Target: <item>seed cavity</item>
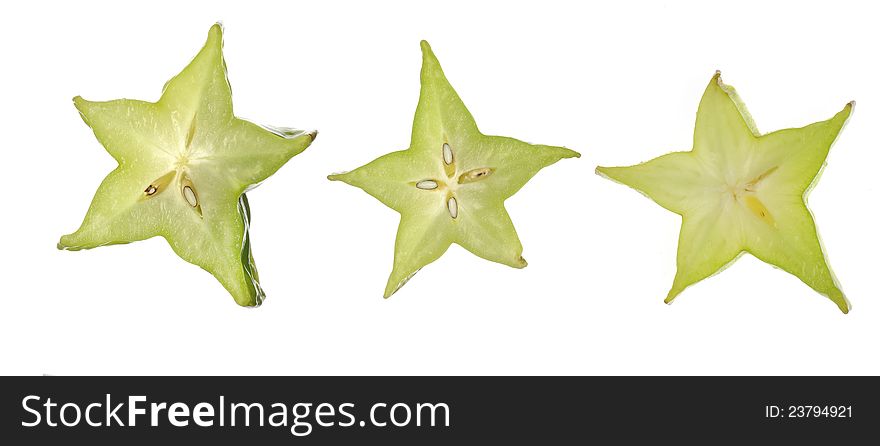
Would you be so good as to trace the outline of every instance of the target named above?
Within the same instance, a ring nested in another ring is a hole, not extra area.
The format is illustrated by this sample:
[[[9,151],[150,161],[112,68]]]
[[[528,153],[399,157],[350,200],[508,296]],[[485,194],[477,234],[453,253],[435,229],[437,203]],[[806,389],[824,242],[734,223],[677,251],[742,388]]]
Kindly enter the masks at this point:
[[[449,197],[447,201],[447,205],[448,211],[450,215],[453,219],[456,219],[458,215],[458,206],[457,201],[455,197]]]
[[[758,184],[769,176],[777,170],[779,166],[774,166],[758,176],[751,181],[745,185],[745,190],[748,192],[755,192]]]
[[[424,180],[417,183],[416,182],[416,187],[423,190],[433,190],[438,188],[438,184],[436,181],[432,180]]]
[[[744,198],[745,205],[755,216],[769,225],[775,227],[776,225],[775,220],[764,204],[755,196],[751,194],[747,194]]]
[[[176,171],[171,171],[153,181],[144,189],[142,199],[147,199],[156,196],[165,190],[169,184],[174,178],[176,174]]]
[[[757,196],[758,188],[759,184],[776,171],[779,166],[775,166],[768,169],[748,182],[738,191],[734,191],[733,196],[734,200],[742,203],[754,216],[772,227],[776,227],[776,220],[761,200]]]
[[[446,165],[450,165],[454,162],[454,157],[452,149],[448,143],[444,143],[442,147],[443,153],[442,151],[443,159]]]
[[[458,179],[458,184],[464,184],[484,179],[494,173],[495,168],[477,168],[464,173]]]
[[[193,140],[196,128],[196,122],[195,115],[194,115],[192,120],[191,120],[189,128],[186,136],[185,143],[185,148],[189,149]]]

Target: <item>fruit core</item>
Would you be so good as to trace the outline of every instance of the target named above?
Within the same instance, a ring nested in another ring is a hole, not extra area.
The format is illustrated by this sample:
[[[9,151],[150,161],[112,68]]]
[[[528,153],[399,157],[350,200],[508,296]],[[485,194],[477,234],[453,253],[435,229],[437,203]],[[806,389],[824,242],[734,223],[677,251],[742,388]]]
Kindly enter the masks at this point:
[[[179,197],[185,204],[196,212],[200,218],[202,214],[197,189],[189,174],[189,167],[200,158],[193,156],[192,144],[196,129],[195,117],[193,117],[184,141],[176,155],[163,150],[163,152],[175,160],[171,164],[171,170],[144,187],[142,199],[150,199],[158,196],[169,189],[177,189]]]
[[[448,213],[453,220],[457,219],[459,211],[459,203],[456,193],[458,188],[467,184],[483,180],[492,175],[495,169],[490,167],[485,167],[473,169],[463,172],[459,172],[456,165],[456,159],[453,147],[447,142],[442,144],[439,155],[446,178],[427,178],[417,182],[414,184],[416,188],[431,192],[441,192],[445,193],[446,197],[445,201]]]
[[[727,192],[734,202],[742,205],[760,220],[770,225],[775,227],[775,220],[770,212],[759,198],[757,194],[763,181],[778,169],[774,166],[755,177],[745,182],[728,186]]]

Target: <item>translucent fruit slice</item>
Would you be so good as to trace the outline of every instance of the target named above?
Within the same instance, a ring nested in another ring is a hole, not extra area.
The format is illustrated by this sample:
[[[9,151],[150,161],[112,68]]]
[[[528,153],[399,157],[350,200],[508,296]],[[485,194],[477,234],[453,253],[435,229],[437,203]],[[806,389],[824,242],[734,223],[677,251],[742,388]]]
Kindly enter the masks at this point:
[[[814,221],[806,203],[810,189],[818,179],[830,148],[851,113],[854,103],[849,103],[831,119],[797,129],[788,129],[761,135],[734,89],[721,81],[720,73],[716,73],[706,89],[698,109],[692,151],[671,153],[638,165],[626,167],[597,167],[597,173],[638,190],[665,208],[682,216],[677,261],[677,273],[665,302],[670,302],[687,287],[722,270],[745,251],[796,276],[819,293],[828,297],[845,313],[851,309],[826,259]]]
[[[579,157],[578,153],[565,148],[530,144],[510,138],[484,135],[479,131],[473,118],[446,78],[428,43],[422,41],[421,93],[414,120],[410,147],[406,150],[390,153],[348,173],[330,175],[328,179],[341,181],[360,188],[401,214],[395,249],[394,264],[384,295],[388,297],[398,290],[421,268],[437,259],[454,243],[485,259],[518,268],[526,266],[520,241],[503,203],[541,169],[564,158]]]
[[[166,84],[160,100],[155,103],[124,99],[93,103],[76,96],[74,104],[99,141],[118,163],[118,167],[106,177],[96,194],[81,226],[76,232],[62,237],[58,245],[59,249],[76,250],[136,241],[158,236],[163,236],[180,257],[207,270],[219,280],[240,306],[258,306],[264,298],[251,252],[248,234],[250,211],[245,192],[257,185],[310,145],[317,133],[290,129],[268,129],[235,117],[232,108],[231,93],[222,52],[222,30],[218,23],[211,28],[205,45],[188,66]]]

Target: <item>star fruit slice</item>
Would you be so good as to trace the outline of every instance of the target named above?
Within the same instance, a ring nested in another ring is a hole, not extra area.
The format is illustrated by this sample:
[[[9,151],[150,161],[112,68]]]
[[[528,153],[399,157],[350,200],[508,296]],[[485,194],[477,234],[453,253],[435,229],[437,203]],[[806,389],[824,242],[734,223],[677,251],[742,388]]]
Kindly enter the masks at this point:
[[[677,274],[665,300],[668,304],[687,287],[722,270],[745,252],[794,275],[816,291],[830,299],[846,314],[851,308],[828,263],[811,213],[807,206],[807,196],[819,177],[829,150],[851,113],[854,103],[849,103],[831,119],[796,129],[787,129],[761,135],[734,88],[723,83],[718,72],[710,82],[701,100],[697,114],[693,151],[670,153],[641,164],[627,167],[597,167],[597,173],[638,190],[665,208],[682,216],[677,258]]]
[[[60,239],[59,249],[76,250],[137,241],[157,236],[164,237],[178,256],[205,269],[216,277],[240,306],[258,306],[264,297],[251,251],[248,232],[250,212],[245,192],[253,188],[310,145],[317,133],[290,129],[269,129],[235,117],[232,108],[231,93],[222,52],[222,30],[218,23],[210,29],[206,44],[185,69],[166,84],[160,99],[155,103],[125,99],[93,103],[76,96],[74,104],[99,141],[119,164],[105,179],[96,192],[80,229]]]
[[[423,62],[421,72],[421,91],[413,125],[410,147],[406,150],[390,153],[350,172],[328,176],[330,180],[339,180],[362,189],[401,215],[396,241],[393,268],[383,296],[389,297],[401,287],[422,267],[436,260],[455,242],[479,257],[516,268],[526,267],[526,262],[522,256],[522,246],[503,202],[516,192],[541,169],[565,158],[580,157],[579,153],[566,148],[531,144],[505,137],[482,135],[472,116],[446,78],[428,43],[422,41]]]

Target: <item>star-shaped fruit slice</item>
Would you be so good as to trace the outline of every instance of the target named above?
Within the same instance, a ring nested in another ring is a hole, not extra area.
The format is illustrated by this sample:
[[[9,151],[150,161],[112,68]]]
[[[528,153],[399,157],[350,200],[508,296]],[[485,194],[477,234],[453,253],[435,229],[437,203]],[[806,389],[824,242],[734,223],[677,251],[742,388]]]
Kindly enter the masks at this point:
[[[213,274],[241,306],[258,306],[264,298],[251,252],[248,232],[250,213],[245,192],[257,185],[310,145],[316,134],[292,129],[269,129],[235,117],[222,49],[222,30],[218,23],[210,29],[206,44],[185,69],[166,84],[160,99],[156,103],[124,99],[93,103],[76,96],[74,104],[99,141],[118,163],[118,167],[107,176],[98,189],[81,226],[76,232],[62,237],[58,249],[77,250],[137,241],[157,236],[163,236],[177,255]]]
[[[670,302],[687,287],[718,272],[747,252],[761,260],[793,274],[816,291],[830,299],[845,313],[851,308],[827,261],[812,215],[807,206],[807,197],[824,166],[829,149],[849,117],[854,104],[849,103],[831,119],[796,129],[788,129],[760,135],[744,104],[733,88],[723,83],[718,72],[711,80],[700,102],[695,126],[693,151],[666,154],[642,164],[626,167],[597,167],[597,173],[638,190],[665,208],[682,216],[677,258],[677,273],[665,302]]]
[[[564,158],[579,157],[577,152],[561,147],[529,144],[512,138],[482,135],[472,116],[446,78],[428,43],[423,41],[421,45],[423,55],[420,96],[414,119],[410,148],[390,153],[350,172],[328,176],[332,180],[338,180],[360,188],[401,214],[395,247],[393,267],[384,295],[389,297],[408,281],[419,269],[436,260],[454,243],[485,259],[518,268],[526,267],[520,241],[503,203],[540,170]]]

